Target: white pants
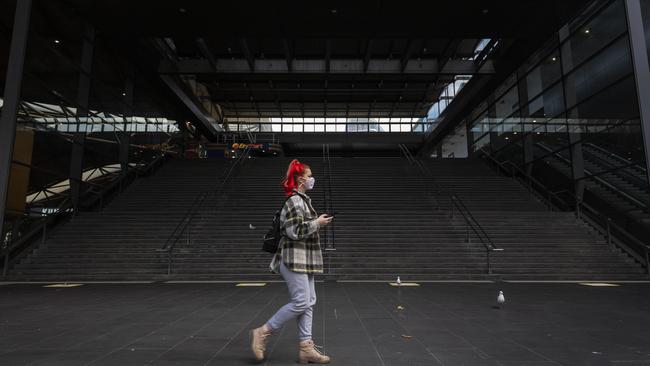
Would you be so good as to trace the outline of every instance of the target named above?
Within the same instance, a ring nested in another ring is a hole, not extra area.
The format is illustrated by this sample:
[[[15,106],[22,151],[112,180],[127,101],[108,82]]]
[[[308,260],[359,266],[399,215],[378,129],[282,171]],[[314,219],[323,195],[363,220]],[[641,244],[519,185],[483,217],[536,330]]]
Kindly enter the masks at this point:
[[[316,303],[316,297],[314,281],[314,275],[305,273],[294,272],[290,270],[281,262],[280,265],[280,272],[288,286],[291,301],[278,310],[268,321],[267,324],[272,330],[276,330],[282,327],[282,325],[291,319],[297,318],[299,339],[300,341],[312,339],[312,330],[313,308]]]

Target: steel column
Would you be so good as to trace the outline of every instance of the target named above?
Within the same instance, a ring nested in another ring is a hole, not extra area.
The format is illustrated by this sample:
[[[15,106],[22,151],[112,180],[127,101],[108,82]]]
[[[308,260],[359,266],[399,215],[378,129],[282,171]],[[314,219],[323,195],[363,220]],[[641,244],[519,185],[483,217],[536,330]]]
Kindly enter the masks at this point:
[[[94,47],[94,41],[95,33],[94,29],[91,25],[85,24],[81,60],[78,88],[76,118],[88,116],[90,88],[91,88],[91,77]],[[78,213],[81,188],[86,132],[77,130],[73,135],[73,144],[71,153],[70,170],[70,195],[75,214]]]
[[[648,53],[643,21],[641,10],[640,0],[625,0],[625,5],[627,16],[627,20],[632,57],[639,106],[640,120],[644,144],[647,178],[650,183],[650,69],[648,59]]]
[[[32,1],[28,0],[17,0],[16,7],[5,84],[2,113],[0,119],[0,233],[4,232],[2,228],[5,217],[6,201],[14,144],[18,107],[20,100],[24,62],[28,36]]]

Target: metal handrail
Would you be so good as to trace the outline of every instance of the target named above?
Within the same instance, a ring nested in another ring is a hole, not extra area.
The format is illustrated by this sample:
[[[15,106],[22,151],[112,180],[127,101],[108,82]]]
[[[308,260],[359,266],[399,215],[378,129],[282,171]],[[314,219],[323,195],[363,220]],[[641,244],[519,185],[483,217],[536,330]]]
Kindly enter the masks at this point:
[[[528,174],[522,169],[511,161],[507,160],[503,162],[500,162],[484,150],[482,149],[483,154],[482,156],[487,158],[504,172],[506,173],[510,173],[512,178],[516,178],[515,172],[519,173],[523,178],[524,182],[524,186],[528,189],[531,194],[535,192],[541,194],[533,189],[533,185],[537,186],[545,195],[542,199],[545,199],[547,203],[549,211],[553,211],[553,199],[558,203],[562,204],[564,208],[568,207],[565,201],[559,198],[557,194],[549,189],[541,182]],[[561,207],[556,205],[559,209]],[[510,168],[509,170],[506,166]]]
[[[328,143],[326,146],[326,160],[327,168],[328,186],[328,190],[329,210],[334,211],[332,188],[331,171],[330,146]],[[336,250],[335,243],[334,224],[333,222],[328,225],[331,233],[331,246],[328,248],[325,249],[333,251]]]
[[[409,162],[410,164],[414,164],[415,163],[413,159],[412,155],[408,149],[404,144],[400,143],[398,146]]]
[[[187,212],[179,222],[161,248],[155,250],[159,253],[167,253],[168,264],[167,269],[167,275],[171,275],[172,261],[172,254],[175,247],[180,238],[185,234],[187,234],[187,243],[189,244],[191,239],[190,237],[191,233],[189,228],[194,218],[203,206],[210,195],[218,196],[228,181],[234,170],[237,167],[247,158],[251,148],[247,147],[243,152],[230,167],[225,176],[215,190],[211,188],[199,193],[194,199]]]
[[[3,248],[4,265],[2,275],[6,276],[10,263],[14,261],[33,246],[35,237],[41,234],[41,245],[46,243],[48,227],[53,224],[73,214],[73,206],[69,198],[65,198],[59,205],[56,212],[46,215],[41,223],[40,223],[19,239],[10,243],[8,246]],[[150,162],[143,168],[134,168],[111,182],[99,192],[91,191],[84,192],[86,196],[92,194],[95,198],[91,201],[90,206],[98,202],[100,211],[103,207],[105,202],[105,198],[119,185],[118,195],[122,191],[123,183],[134,176],[136,179],[141,175],[146,174],[153,170],[158,168],[167,157],[167,155],[163,153]],[[12,257],[11,253],[19,249],[19,252]]]
[[[637,166],[636,163],[631,163],[628,161],[625,165],[619,166],[613,164],[599,156],[589,151],[583,152],[589,155],[589,160],[594,159],[600,164],[609,168],[603,171],[599,172],[598,175],[601,175],[609,173],[613,173],[621,175],[625,178],[622,178],[634,184],[639,187],[648,186],[648,182],[631,173],[625,170],[628,168]]]
[[[476,219],[457,194],[449,190],[450,200],[450,207],[451,217],[453,220],[455,206],[458,212],[462,215],[466,223],[466,229],[467,235],[466,240],[467,244],[471,242],[469,231],[471,229],[486,249],[486,266],[488,274],[492,274],[492,270],[490,258],[490,253],[494,251],[503,251],[503,249],[497,247]],[[429,182],[425,178],[433,179],[433,175],[430,171],[420,160],[415,158],[404,144],[399,144],[400,148],[409,161],[417,167],[425,180],[425,184]],[[439,185],[431,180],[431,186],[435,189],[437,210],[440,210],[440,200],[443,190]]]
[[[642,242],[637,238],[622,227],[615,223],[610,216],[604,214],[596,209],[585,203],[576,199],[575,195],[567,189],[566,193],[576,201],[576,217],[591,224],[591,226],[598,230],[606,238],[608,245],[617,247],[621,249],[641,263],[645,265],[647,274],[650,276],[650,246]],[[611,232],[614,230],[628,241],[626,242],[620,239],[616,240],[616,236]],[[641,254],[637,253],[626,244],[630,243],[640,249]],[[584,214],[586,211],[587,215]]]
[[[539,188],[546,193],[546,197],[553,197],[560,202],[566,207],[572,207],[572,205],[559,197],[559,193],[566,193],[574,200],[576,216],[579,219],[586,220],[585,216],[580,213],[586,211],[597,217],[595,220],[591,219],[590,222],[596,229],[600,229],[610,245],[614,244],[642,263],[644,262],[649,276],[650,274],[650,247],[639,240],[622,227],[612,222],[612,218],[591,207],[580,200],[569,190],[551,191],[544,185],[530,176],[531,181],[534,181]],[[621,241],[617,243],[612,234],[612,228],[614,229],[624,237],[635,245],[642,249],[644,255],[640,256]],[[514,169],[524,174],[523,170],[510,161],[507,161],[503,163],[499,162],[492,156],[482,149],[483,155],[505,171],[509,171],[503,166],[507,163],[511,164]],[[602,218],[605,224],[601,226],[598,222],[598,218]],[[552,203],[548,201],[550,207]]]
[[[588,143],[584,144],[599,151],[602,153],[614,158],[620,161],[627,163],[629,163],[630,162],[626,159],[599,146],[592,143]],[[634,167],[641,170],[641,171],[646,172],[646,168],[642,166],[637,164],[634,164],[630,167]]]
[[[496,246],[475,217],[471,213],[470,211],[456,194],[451,194],[451,200],[450,217],[454,219],[454,207],[463,217],[466,223],[466,230],[467,234],[466,239],[467,244],[471,242],[471,236],[469,230],[471,228],[475,235],[482,243],[486,251],[486,261],[487,273],[491,275],[492,273],[492,268],[490,258],[491,252],[500,252],[504,250]]]
[[[588,170],[584,169],[586,176],[581,180],[592,178],[602,185],[606,187],[620,195],[624,197],[634,205],[640,209],[647,212],[650,208],[643,202],[630,195],[611,184],[600,177],[592,173]],[[566,164],[572,165],[568,159],[552,149],[542,144],[536,144],[549,152],[553,155],[556,156],[560,159]]]
[[[411,152],[405,144],[399,144],[399,147],[411,165],[415,165],[420,172],[422,177],[425,188],[425,193],[427,197],[431,197],[430,191],[427,187],[433,188],[435,196],[436,206],[436,210],[440,210],[440,197],[442,193],[442,188],[437,184],[433,180],[433,176],[430,171],[420,160],[413,156]]]
[[[245,160],[251,149],[247,147],[244,151],[230,167],[225,176],[221,181],[218,187],[215,189],[210,188],[198,193],[194,199],[187,212],[177,225],[172,233],[163,246],[159,250],[165,251],[173,249],[173,241],[176,234],[182,227],[181,234],[185,227],[183,223],[189,223],[188,218],[193,218],[196,213],[202,208],[203,204],[209,195],[213,194],[217,195],[223,187],[234,170],[234,168],[241,164],[241,162]]]

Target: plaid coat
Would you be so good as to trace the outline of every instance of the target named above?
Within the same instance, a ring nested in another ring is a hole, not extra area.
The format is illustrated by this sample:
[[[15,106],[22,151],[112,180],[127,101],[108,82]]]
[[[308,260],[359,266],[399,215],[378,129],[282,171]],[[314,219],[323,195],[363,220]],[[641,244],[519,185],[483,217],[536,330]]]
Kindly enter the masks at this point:
[[[311,204],[310,198],[306,195],[294,190],[294,194],[291,198],[287,200],[280,214],[280,220],[283,237],[280,240],[279,247],[272,260],[270,266],[270,270],[274,273],[279,273],[280,260],[290,271],[305,273],[323,273],[323,261],[319,239],[319,226],[315,220],[318,216]]]

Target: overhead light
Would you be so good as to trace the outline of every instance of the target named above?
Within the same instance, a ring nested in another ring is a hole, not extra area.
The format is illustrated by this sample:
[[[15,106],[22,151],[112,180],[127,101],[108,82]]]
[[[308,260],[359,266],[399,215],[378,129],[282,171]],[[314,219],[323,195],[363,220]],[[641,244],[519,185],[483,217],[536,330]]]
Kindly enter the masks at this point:
[[[334,14],[338,13],[337,12],[337,9],[331,9],[331,13]]]
[[[186,13],[186,9],[184,8],[180,8],[178,9],[180,13]]]
[[[585,35],[586,34],[590,34],[590,28],[589,30],[588,28],[584,30]]]
[[[538,121],[534,120],[532,122],[534,123]]]
[[[556,62],[554,61],[556,61],[556,57],[552,57],[552,61]]]
[[[126,92],[124,92],[123,91],[122,96],[126,96]]]
[[[516,131],[512,133],[515,135],[518,133]]]
[[[60,40],[56,39],[54,41],[55,44],[60,44]]]
[[[506,140],[509,140],[509,137],[505,137]]]

